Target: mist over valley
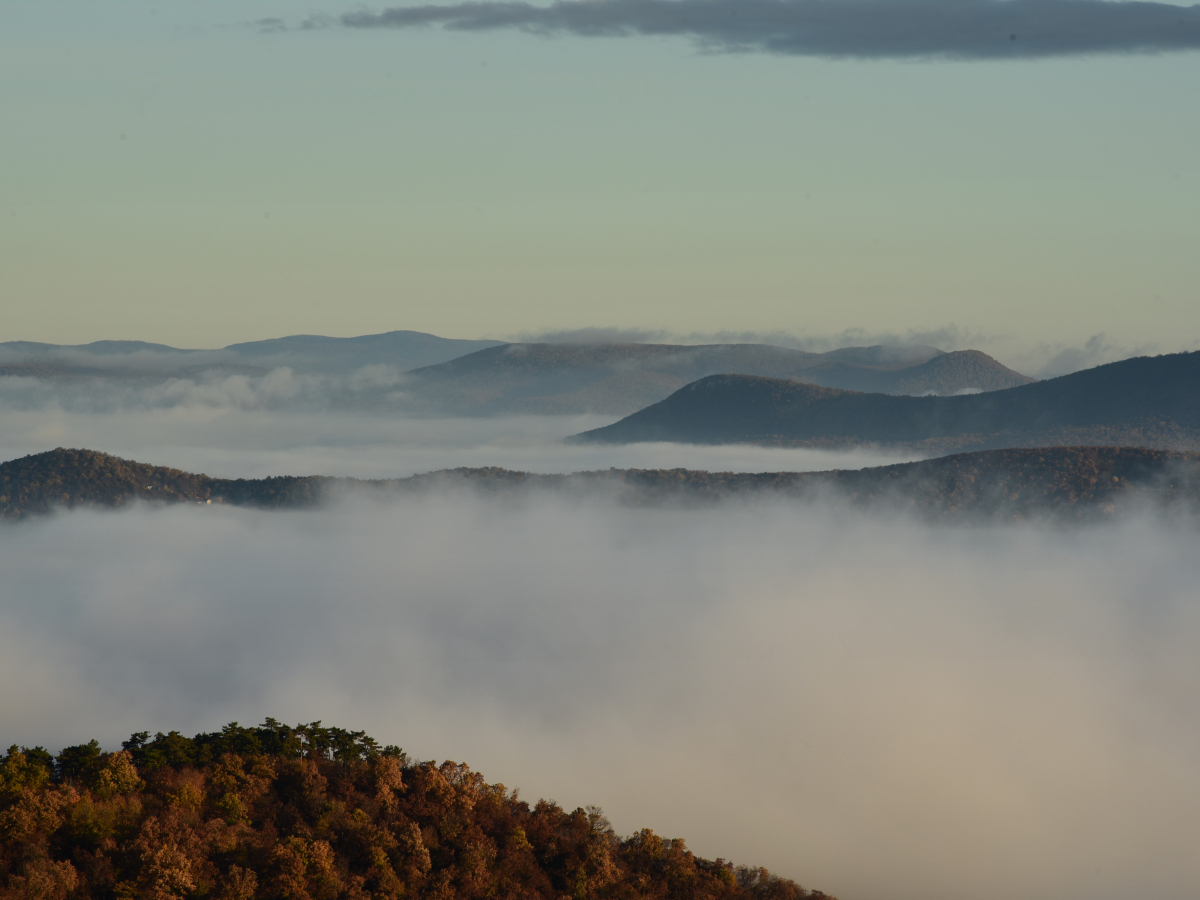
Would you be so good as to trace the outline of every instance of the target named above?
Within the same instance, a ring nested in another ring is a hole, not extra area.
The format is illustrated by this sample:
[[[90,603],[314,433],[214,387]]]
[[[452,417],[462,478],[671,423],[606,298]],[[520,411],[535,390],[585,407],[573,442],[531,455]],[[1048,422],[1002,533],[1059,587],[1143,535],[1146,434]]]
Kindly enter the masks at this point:
[[[1033,381],[977,350],[944,351],[918,344],[851,346],[820,352],[763,344],[551,343],[454,340],[416,332],[393,332],[348,338],[303,335],[234,345],[218,350],[187,350],[133,341],[102,341],[74,347],[15,341],[0,344],[0,403],[26,408],[51,405],[80,410],[193,406],[324,410],[350,408],[415,416],[626,415],[660,400],[690,382],[712,374],[733,373],[793,378],[830,387],[897,394],[949,394],[1011,387]]]
[[[1148,511],[1081,528],[1031,523],[955,529],[889,510],[865,512],[831,501],[803,504],[771,498],[709,506],[629,506],[606,496],[535,493],[499,501],[468,491],[442,490],[389,501],[353,494],[317,511],[138,503],[120,512],[82,509],[0,526],[0,564],[5,572],[0,638],[4,682],[24,685],[1,700],[6,740],[56,749],[96,737],[107,750],[142,729],[200,731],[263,718],[348,723],[423,759],[457,759],[533,798],[554,796],[566,809],[598,803],[622,835],[643,827],[685,839],[695,853],[761,866],[840,896],[1117,897],[1135,890],[1184,897],[1197,886],[1190,836],[1198,826],[1192,700],[1200,678],[1191,649],[1200,632],[1194,601],[1196,530]]]
[[[563,813],[597,803],[613,825],[613,865],[638,867],[638,829],[684,839],[698,866],[719,857],[843,897],[1050,897],[1190,896],[1200,885],[1187,836],[1200,825],[1189,699],[1200,683],[1191,648],[1200,635],[1194,592],[1200,469],[1196,453],[1164,446],[1032,446],[939,456],[937,446],[889,443],[874,412],[859,415],[874,430],[849,443],[834,420],[755,400],[688,414],[708,428],[703,444],[668,429],[628,444],[571,439],[625,429],[675,402],[653,394],[689,377],[683,397],[723,379],[870,403],[1024,404],[1022,391],[1059,391],[969,354],[902,345],[817,353],[774,347],[530,342],[483,347],[398,332],[350,344],[309,338],[254,345],[240,359],[166,368],[180,351],[116,342],[79,350],[34,348],[61,368],[0,374],[0,680],[24,686],[0,699],[5,738],[19,746],[70,747],[95,737],[106,752],[145,729],[194,734],[267,717],[361,728],[410,754],[406,784],[435,776],[419,760],[455,759],[534,798],[557,797]],[[1075,375],[1090,403],[1043,401],[1043,410],[1139,410],[1187,426],[1195,395],[1184,378],[1156,382],[1155,366],[1190,365],[1191,357],[1136,360]],[[135,746],[149,811],[177,777],[217,779],[218,757],[152,764]],[[745,442],[744,415],[801,421],[816,439],[807,447]],[[910,396],[899,388],[937,365],[952,374],[1000,373],[1005,380]],[[357,875],[335,821],[314,822],[348,880]],[[100,782],[59,766],[56,777],[106,804]],[[817,377],[867,379],[875,394],[820,386]],[[428,365],[401,373],[400,350],[412,343]],[[77,862],[76,884],[99,884],[100,870]],[[612,411],[642,395],[648,404],[627,420]],[[269,893],[274,863],[260,863],[256,882]],[[461,857],[448,855],[433,867],[449,878]],[[435,407],[398,399],[438,390]],[[546,882],[568,877],[542,856]],[[213,862],[214,889],[235,875]],[[772,375],[708,372],[723,365]],[[94,765],[123,766],[119,752]]]

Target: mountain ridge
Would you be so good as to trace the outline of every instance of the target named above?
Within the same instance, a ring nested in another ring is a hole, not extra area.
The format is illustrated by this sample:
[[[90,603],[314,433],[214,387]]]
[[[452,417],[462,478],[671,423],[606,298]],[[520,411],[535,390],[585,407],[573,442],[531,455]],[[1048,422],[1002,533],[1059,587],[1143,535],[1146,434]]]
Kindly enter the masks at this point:
[[[992,450],[857,470],[743,473],[674,469],[614,469],[566,474],[538,474],[491,467],[441,470],[398,479],[364,480],[323,476],[276,476],[260,479],[223,479],[134,462],[95,451],[59,448],[0,464],[0,518],[18,519],[76,507],[121,508],[136,503],[248,506],[269,509],[310,509],[354,491],[400,497],[447,489],[471,488],[493,496],[515,496],[537,490],[577,496],[600,494],[627,505],[708,504],[736,497],[773,497],[804,500],[834,499],[865,507],[878,506],[911,511],[930,519],[951,519],[975,516],[990,519],[1020,519],[1043,515],[1079,519],[1153,505],[1200,509],[1200,453],[1114,447],[1057,447]]]
[[[354,407],[432,416],[548,415],[577,414],[627,415],[663,399],[682,386],[708,375],[729,372],[791,378],[829,386],[903,394],[946,394],[997,389],[1033,381],[977,350],[944,352],[921,345],[849,347],[818,353],[766,344],[536,343],[449,339],[412,330],[342,338],[305,334],[232,344],[220,349],[185,349],[138,341],[100,341],[78,345],[58,345],[24,341],[0,342],[0,377],[32,378],[66,394],[68,404],[87,404],[87,395],[114,383],[124,389],[144,389],[174,378],[208,382],[234,377],[251,380],[252,386],[281,369],[289,370],[304,385],[286,398],[268,391],[265,401],[277,405]]]
[[[505,344],[501,341],[445,338],[422,332],[400,330],[345,338],[302,334],[227,345],[216,349],[184,349],[156,343],[104,340],[74,346],[22,341],[0,342],[0,366],[40,366],[44,372],[55,365],[60,375],[84,372],[90,375],[161,371],[165,372],[210,367],[257,369],[286,366],[302,370],[344,371],[368,365],[390,364],[404,371],[441,362],[485,348]]]
[[[638,441],[672,441],[692,443],[741,443],[838,448],[868,443],[933,452],[950,452],[1022,446],[1083,444],[1145,446],[1179,450],[1200,449],[1200,351],[1123,360],[1053,379],[980,394],[945,397],[893,396],[820,387],[789,380],[737,375],[712,376],[693,382],[664,400],[612,424],[567,438],[576,442],[627,443]]]
[[[526,343],[487,348],[446,362],[407,372],[406,389],[415,402],[431,409],[450,409],[469,415],[509,413],[629,413],[660,400],[696,379],[725,372],[772,377],[785,377],[825,386],[862,388],[880,392],[953,394],[965,390],[993,390],[1034,381],[975,350],[943,352],[931,347],[852,347],[817,353],[763,344],[674,345],[668,344],[564,344]]]

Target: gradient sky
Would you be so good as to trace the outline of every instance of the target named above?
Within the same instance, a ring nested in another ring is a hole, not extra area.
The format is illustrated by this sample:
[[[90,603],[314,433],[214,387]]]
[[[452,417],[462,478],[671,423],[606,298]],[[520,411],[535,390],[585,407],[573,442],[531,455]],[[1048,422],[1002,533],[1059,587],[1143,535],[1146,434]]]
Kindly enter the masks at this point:
[[[595,325],[697,331],[787,330],[806,334],[957,327],[1034,340],[1081,342],[1097,332],[1166,350],[1200,340],[1200,52],[980,61],[860,60],[704,51],[683,37],[540,37],[518,32],[325,28],[268,32],[250,23],[270,16],[298,26],[315,7],[278,0],[175,2],[45,0],[0,6],[0,338],[72,343],[120,337],[202,347],[300,332],[346,335],[407,328],[466,338]],[[335,16],[357,7],[329,5],[318,10]]]

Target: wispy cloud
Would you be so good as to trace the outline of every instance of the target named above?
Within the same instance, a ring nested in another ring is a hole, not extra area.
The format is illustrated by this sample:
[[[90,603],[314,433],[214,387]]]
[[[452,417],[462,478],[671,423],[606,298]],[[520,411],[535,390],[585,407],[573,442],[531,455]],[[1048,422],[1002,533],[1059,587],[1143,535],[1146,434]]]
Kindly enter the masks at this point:
[[[607,327],[591,327],[567,331],[525,332],[507,335],[508,340],[520,342],[570,342],[585,343],[606,342],[705,344],[722,343],[761,343],[819,353],[843,348],[882,345],[900,348],[929,346],[945,351],[972,349],[985,351],[1016,370],[1040,379],[1050,378],[1135,356],[1200,350],[1200,341],[1184,340],[1165,345],[1144,341],[1124,341],[1102,332],[1094,334],[1084,341],[1029,341],[1009,333],[998,333],[950,324],[942,327],[904,330],[851,328],[836,332],[774,330],[770,331],[732,330],[706,332]]]
[[[805,330],[745,330],[691,331],[626,327],[587,327],[566,330],[524,331],[506,335],[504,339],[516,342],[581,343],[664,343],[689,345],[754,343],[793,348],[813,352],[823,352],[849,347],[879,345],[910,346],[930,346],[945,350],[974,348],[995,338],[979,330],[966,329],[952,324],[939,328],[898,330],[851,328],[836,332],[813,332]]]
[[[379,12],[357,11],[319,21],[356,29],[405,28],[433,25],[472,31],[515,29],[534,33],[591,36],[655,35],[688,37],[707,48],[728,51],[755,51],[820,57],[1003,59],[1106,53],[1156,53],[1200,48],[1200,5],[1184,6],[1151,2],[1110,2],[1106,0],[561,0],[545,7],[521,2],[474,2],[385,8]]]

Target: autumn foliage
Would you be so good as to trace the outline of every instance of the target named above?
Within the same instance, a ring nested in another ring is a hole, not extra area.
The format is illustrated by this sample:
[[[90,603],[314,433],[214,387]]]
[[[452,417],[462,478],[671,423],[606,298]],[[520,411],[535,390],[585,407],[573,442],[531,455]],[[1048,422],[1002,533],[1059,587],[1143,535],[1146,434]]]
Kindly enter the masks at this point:
[[[179,734],[134,734],[121,751],[103,754],[95,741],[65,749],[55,757],[41,748],[10,748],[0,763],[0,897],[34,900],[101,898],[116,900],[253,900],[356,900],[370,898],[491,898],[743,900],[795,900],[825,897],[761,870],[697,858],[677,839],[663,839],[647,829],[621,840],[597,808],[566,810],[544,799],[531,806],[500,784],[490,784],[462,763],[411,762],[398,747],[382,747],[362,733],[313,725],[289,727],[269,719],[256,729],[229,725],[220,732],[187,738]]]

